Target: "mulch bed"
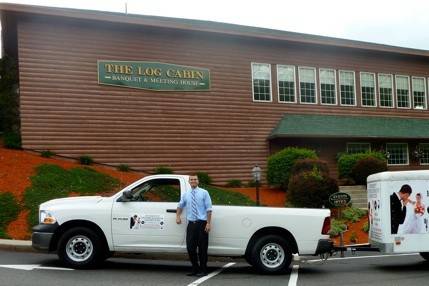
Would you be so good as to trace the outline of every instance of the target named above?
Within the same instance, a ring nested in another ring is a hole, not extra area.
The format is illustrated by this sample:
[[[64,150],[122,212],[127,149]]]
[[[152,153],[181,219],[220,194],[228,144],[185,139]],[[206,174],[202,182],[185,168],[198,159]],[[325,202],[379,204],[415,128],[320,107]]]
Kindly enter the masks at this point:
[[[31,185],[30,177],[35,173],[35,169],[38,165],[45,164],[54,164],[64,168],[69,169],[83,166],[73,160],[61,158],[43,158],[38,153],[32,152],[12,150],[0,147],[0,192],[11,192],[17,199],[20,204],[23,205],[23,197],[25,189]],[[112,167],[97,165],[91,165],[90,167],[102,173],[107,174],[117,179],[121,182],[119,188],[113,192],[113,193],[139,179],[146,175],[140,172],[121,172]],[[28,230],[28,225],[27,220],[28,214],[28,210],[23,210],[15,221],[11,222],[7,228],[7,234],[13,239],[29,239],[31,235]],[[286,199],[286,194],[280,190],[262,186],[260,189],[260,195],[261,205],[276,207],[284,207]],[[356,232],[358,239],[357,243],[364,243],[368,241],[368,234],[361,230],[362,226],[365,222],[363,218],[361,221],[355,224],[350,224],[349,229],[344,235],[345,244],[350,244],[350,235],[354,232]],[[256,192],[255,188],[231,188],[230,190],[240,193],[247,196],[252,200],[256,200]],[[339,238],[334,238],[336,244],[339,244]],[[69,194],[72,196],[77,194]]]

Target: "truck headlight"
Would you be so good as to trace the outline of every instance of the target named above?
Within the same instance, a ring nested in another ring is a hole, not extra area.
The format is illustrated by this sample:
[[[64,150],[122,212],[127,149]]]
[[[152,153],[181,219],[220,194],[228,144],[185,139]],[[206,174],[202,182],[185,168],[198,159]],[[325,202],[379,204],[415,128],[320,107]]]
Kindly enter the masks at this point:
[[[41,210],[40,213],[40,223],[43,224],[54,224],[56,223],[56,219],[49,211]]]

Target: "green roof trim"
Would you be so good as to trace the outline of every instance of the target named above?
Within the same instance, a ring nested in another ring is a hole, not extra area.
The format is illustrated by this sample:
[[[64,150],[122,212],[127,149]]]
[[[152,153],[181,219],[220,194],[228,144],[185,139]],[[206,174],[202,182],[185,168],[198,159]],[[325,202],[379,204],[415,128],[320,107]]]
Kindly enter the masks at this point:
[[[429,119],[424,119],[397,117],[352,116],[336,115],[315,115],[293,114],[285,114],[270,134],[269,139],[285,137],[344,137],[367,138],[391,138],[424,139],[429,139]]]

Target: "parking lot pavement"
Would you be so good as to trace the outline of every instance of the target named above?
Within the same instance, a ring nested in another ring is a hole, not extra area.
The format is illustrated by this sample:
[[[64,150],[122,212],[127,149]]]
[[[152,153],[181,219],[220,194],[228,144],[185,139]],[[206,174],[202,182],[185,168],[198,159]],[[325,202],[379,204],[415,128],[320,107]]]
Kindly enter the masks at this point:
[[[266,286],[271,285],[303,285],[320,286],[337,284],[346,285],[374,285],[378,286],[391,285],[428,285],[429,277],[429,265],[418,255],[381,256],[377,253],[366,253],[351,257],[330,259],[326,262],[321,262],[312,258],[298,262],[294,262],[295,267],[291,267],[286,273],[279,275],[258,275],[251,266],[239,260],[235,262],[209,262],[210,272],[209,277],[199,278],[186,276],[190,269],[188,261],[151,260],[122,258],[112,258],[106,261],[100,269],[90,270],[65,270],[54,255],[5,251],[0,251],[0,286],[6,286],[71,285],[101,285],[105,286],[116,285],[183,285],[187,286],[210,285],[224,286],[229,285],[243,285],[247,286],[260,285]]]

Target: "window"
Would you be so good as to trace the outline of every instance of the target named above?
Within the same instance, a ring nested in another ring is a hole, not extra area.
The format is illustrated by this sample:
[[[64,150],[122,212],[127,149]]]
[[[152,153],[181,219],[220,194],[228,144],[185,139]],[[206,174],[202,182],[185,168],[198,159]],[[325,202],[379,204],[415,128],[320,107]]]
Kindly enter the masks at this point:
[[[387,143],[386,146],[386,150],[388,154],[388,165],[408,165],[409,160],[408,155],[408,144],[406,143]]]
[[[279,65],[277,67],[278,93],[279,91],[279,102],[292,102],[292,103],[296,102],[295,89],[295,66]]]
[[[315,68],[313,68],[299,67],[299,73],[300,95],[300,102],[303,103],[317,103],[316,96],[316,87]]]
[[[176,202],[176,203],[180,201],[180,181],[177,179],[154,179],[143,183],[135,187],[131,191],[131,198],[127,199],[130,201],[147,202]]]
[[[254,101],[271,101],[271,65],[269,64],[252,63],[252,71],[253,93],[253,97]]]
[[[366,143],[354,142],[352,143],[347,143],[347,153],[353,154],[358,153],[364,153],[370,151],[370,143]]]
[[[425,109],[427,108],[426,103],[426,86],[425,79],[423,78],[417,77],[413,77],[412,80],[413,100],[413,108],[418,109]]]
[[[361,102],[362,106],[371,107],[376,107],[377,105],[376,101],[375,82],[375,73],[361,72],[360,74],[361,96]]]
[[[429,143],[423,143],[419,144],[419,149],[421,153],[420,162],[421,165],[429,165]]]
[[[380,103],[380,107],[389,107],[393,108],[394,104],[393,99],[393,84],[392,75],[384,74],[379,74],[378,77],[379,94],[380,98],[379,103]]]
[[[409,77],[407,76],[396,75],[395,77],[396,85],[397,107],[400,108],[410,108],[410,94]]]
[[[339,73],[340,89],[341,101],[341,105],[349,105],[353,106],[356,105],[355,94],[355,73],[352,71],[340,71]]]
[[[333,105],[337,104],[336,99],[336,77],[335,70],[331,69],[319,69],[320,92],[321,99],[321,103],[324,104],[328,104]]]

